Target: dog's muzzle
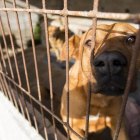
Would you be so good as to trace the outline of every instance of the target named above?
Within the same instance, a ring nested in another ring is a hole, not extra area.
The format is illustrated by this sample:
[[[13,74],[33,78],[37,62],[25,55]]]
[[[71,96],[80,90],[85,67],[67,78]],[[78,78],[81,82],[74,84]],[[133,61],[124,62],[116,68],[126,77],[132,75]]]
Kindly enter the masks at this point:
[[[100,55],[93,60],[93,65],[95,69],[96,73],[95,77],[97,81],[99,87],[97,91],[94,92],[96,92],[109,95],[118,95],[123,94],[123,93],[125,86],[126,82],[126,78],[124,78],[123,72],[124,74],[124,69],[126,69],[127,65],[127,60],[125,56],[121,53],[117,51],[107,51],[100,54]]]

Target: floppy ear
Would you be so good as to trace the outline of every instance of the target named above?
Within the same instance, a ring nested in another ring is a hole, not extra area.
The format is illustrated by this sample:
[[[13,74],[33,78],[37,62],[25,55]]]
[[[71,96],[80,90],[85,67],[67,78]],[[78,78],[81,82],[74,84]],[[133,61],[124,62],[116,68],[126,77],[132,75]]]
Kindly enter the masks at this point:
[[[73,58],[76,59],[77,59],[79,55],[79,51],[80,37],[76,35],[74,36],[72,36],[69,40],[69,59]],[[66,60],[66,44],[64,43],[61,53],[61,58],[62,60]]]

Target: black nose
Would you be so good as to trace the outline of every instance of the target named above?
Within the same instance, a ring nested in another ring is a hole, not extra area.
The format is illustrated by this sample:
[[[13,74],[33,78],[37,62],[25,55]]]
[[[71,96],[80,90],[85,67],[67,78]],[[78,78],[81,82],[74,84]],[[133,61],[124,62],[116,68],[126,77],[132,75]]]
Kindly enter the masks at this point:
[[[98,57],[94,59],[93,64],[94,65],[96,70],[97,70],[102,74],[108,74],[115,75],[121,72],[124,67],[127,66],[127,60],[125,56],[121,53],[116,51],[108,51],[101,53]]]

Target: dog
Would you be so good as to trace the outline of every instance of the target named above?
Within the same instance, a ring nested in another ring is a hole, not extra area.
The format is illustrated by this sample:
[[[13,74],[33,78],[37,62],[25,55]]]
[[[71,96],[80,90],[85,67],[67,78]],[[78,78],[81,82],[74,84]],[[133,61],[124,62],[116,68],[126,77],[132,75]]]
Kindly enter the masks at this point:
[[[88,89],[88,83],[91,82],[91,99],[89,119],[89,133],[95,132],[100,132],[105,129],[103,128],[110,127],[112,139],[114,136],[120,112],[122,101],[122,97],[124,93],[125,88],[131,60],[132,56],[132,50],[134,46],[136,38],[137,29],[126,23],[117,23],[110,25],[98,25],[96,29],[96,37],[95,41],[94,54],[92,58],[90,58],[92,51],[91,52],[92,36],[92,28],[86,32],[81,36],[76,35],[71,37],[69,40],[69,58],[77,59],[74,64],[69,71],[69,123],[70,127],[82,137],[85,137],[85,132],[87,103]],[[67,120],[67,102],[66,98],[67,96],[66,88],[66,84],[65,84],[62,95],[61,104],[61,113],[62,119],[65,123]],[[137,59],[135,70],[131,87],[131,93],[137,89],[137,80],[138,73],[140,66],[140,55],[138,55],[138,61]],[[119,135],[118,140],[130,140],[124,126],[125,119],[124,117],[121,127]],[[64,43],[61,56],[64,61],[66,58],[66,54],[65,52],[66,46]],[[70,131],[70,138],[73,140],[78,140],[77,136]],[[91,68],[91,77],[89,80],[89,72]],[[66,126],[65,129],[67,131]]]
[[[6,33],[5,38],[7,44],[7,48],[10,54],[12,53],[12,46],[10,36],[11,35],[7,34]],[[17,43],[16,40],[15,36],[16,35],[12,34],[13,44],[14,44],[15,52],[18,52],[19,47],[20,48]],[[2,36],[0,36],[0,42],[2,49],[6,51],[5,48],[5,44]]]
[[[64,42],[65,42],[65,28],[64,28],[60,30],[60,28],[55,26],[50,26],[48,27],[49,35],[49,41],[52,48],[50,51],[53,52],[55,52],[57,60],[58,61],[62,62],[61,61],[61,57],[60,56]],[[73,35],[73,32],[69,30],[69,37]]]

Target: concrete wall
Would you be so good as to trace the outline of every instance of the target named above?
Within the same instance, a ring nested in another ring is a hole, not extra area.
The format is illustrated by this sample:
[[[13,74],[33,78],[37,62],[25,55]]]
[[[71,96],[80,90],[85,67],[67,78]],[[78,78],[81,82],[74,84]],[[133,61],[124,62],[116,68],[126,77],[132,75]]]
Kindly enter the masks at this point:
[[[29,24],[28,16],[27,13],[23,12],[18,12],[18,14],[20,26],[23,42],[24,47],[26,48],[27,41],[31,38]],[[9,20],[12,33],[15,36],[17,44],[20,46],[21,44],[20,45],[20,40],[18,30],[17,24],[16,17],[14,12],[8,11],[8,16]],[[0,14],[2,22],[4,29],[5,35],[8,35],[9,33],[9,31],[6,17],[5,12],[1,11],[0,10]],[[38,21],[39,15],[35,13],[32,13],[31,15],[33,28],[33,30],[35,26]],[[24,8],[25,6],[26,8],[26,4],[23,2],[18,0],[17,3],[18,7]],[[6,5],[7,8],[12,8],[13,6],[11,2],[12,2],[11,0],[7,0]],[[2,1],[0,1],[0,9],[2,6]],[[31,6],[31,8],[36,8],[33,6]],[[2,33],[1,34],[1,29],[0,32],[0,37]]]
[[[100,0],[99,3],[99,11],[110,12],[124,12],[122,13],[127,12],[136,13],[140,12],[140,0],[134,0],[136,1],[132,0]],[[81,0],[70,0],[68,1],[69,7],[68,5],[70,11],[71,10],[92,10],[93,6],[93,0],[87,0],[89,1]]]
[[[99,3],[99,11],[112,12],[127,12],[136,13],[140,12],[140,0],[100,0]],[[93,4],[93,0],[68,0],[68,9],[71,10],[92,10]],[[46,8],[49,9],[62,9],[63,7],[63,0],[46,0]],[[42,8],[42,2],[39,0],[30,0],[30,4],[40,8]],[[21,1],[26,1],[24,0],[23,0]]]

